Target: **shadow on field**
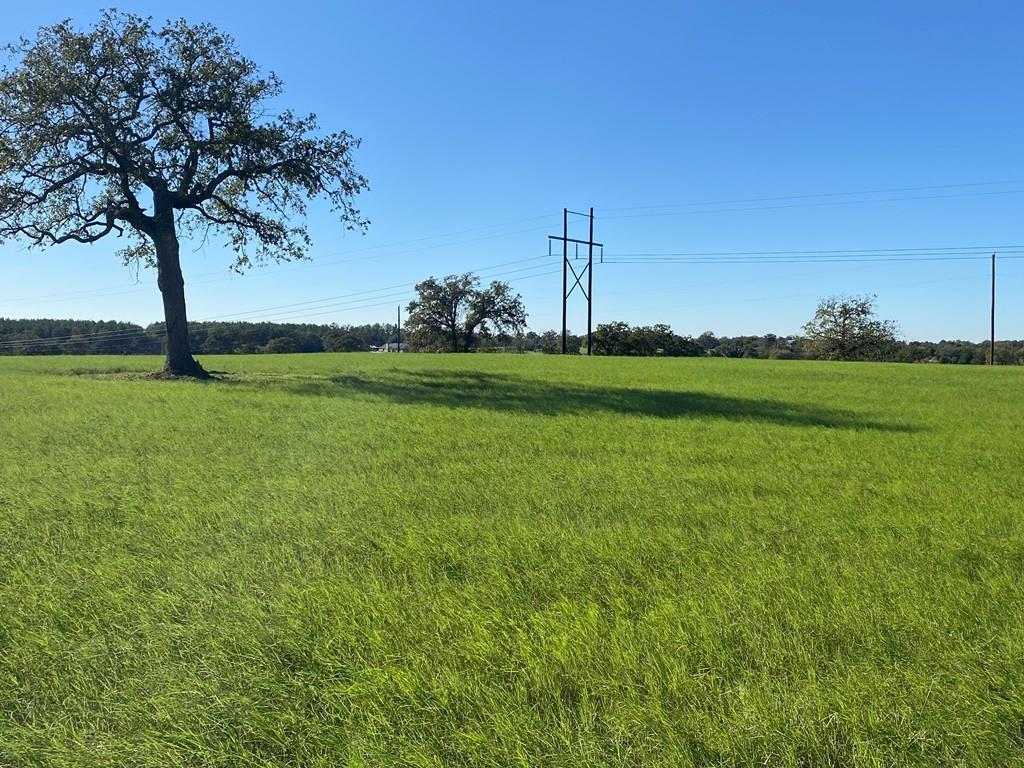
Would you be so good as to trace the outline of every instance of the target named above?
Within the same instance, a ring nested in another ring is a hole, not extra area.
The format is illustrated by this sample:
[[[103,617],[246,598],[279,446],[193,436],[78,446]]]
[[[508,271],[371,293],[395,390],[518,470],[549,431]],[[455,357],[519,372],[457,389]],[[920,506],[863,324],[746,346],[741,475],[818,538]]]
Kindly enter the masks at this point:
[[[338,397],[369,395],[407,404],[424,404],[455,408],[475,408],[509,412],[550,415],[604,412],[665,418],[718,418],[734,420],[757,420],[786,425],[880,430],[899,432],[914,431],[911,427],[872,421],[850,411],[761,399],[751,399],[696,392],[651,389],[584,386],[533,380],[493,373],[430,370],[422,371],[392,370],[383,379],[348,375],[327,380],[297,382],[288,385],[288,389],[299,394]]]

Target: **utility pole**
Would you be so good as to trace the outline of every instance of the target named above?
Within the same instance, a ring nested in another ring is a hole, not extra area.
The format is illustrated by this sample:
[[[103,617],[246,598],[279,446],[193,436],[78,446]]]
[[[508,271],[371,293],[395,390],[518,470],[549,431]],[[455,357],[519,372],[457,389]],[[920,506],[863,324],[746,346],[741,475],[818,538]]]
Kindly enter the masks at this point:
[[[562,355],[567,354],[567,302],[566,302],[568,258],[568,208],[563,208],[563,234],[562,238],[563,246],[562,294],[563,298],[562,305]]]
[[[587,275],[588,273],[587,302],[587,354],[589,357],[592,353],[592,307],[593,261],[593,252],[594,244],[593,239],[594,231],[594,209],[590,206],[589,213],[588,258]]]
[[[397,345],[396,352],[401,353],[401,305],[398,305],[397,310],[397,317],[398,321],[397,326]]]
[[[989,365],[995,365],[995,314],[996,292],[996,254],[993,253],[991,259],[991,304],[990,327],[990,346]]]
[[[603,244],[594,241],[594,210],[592,206],[586,214],[563,208],[563,231],[561,236],[549,235],[549,256],[551,250],[550,245],[552,241],[561,241],[563,262],[562,277],[562,354],[568,354],[567,335],[567,302],[574,290],[579,287],[587,301],[587,354],[592,355],[592,306],[593,284],[593,259],[595,246],[601,248],[603,253]],[[568,216],[571,214],[588,218],[589,224],[589,233],[587,241],[569,237]],[[570,242],[575,243],[577,256],[579,251],[579,245],[587,245],[587,265],[578,272],[569,261],[568,247]],[[568,275],[571,271],[575,281],[570,289],[568,283]],[[586,287],[582,286],[585,273],[587,278]]]

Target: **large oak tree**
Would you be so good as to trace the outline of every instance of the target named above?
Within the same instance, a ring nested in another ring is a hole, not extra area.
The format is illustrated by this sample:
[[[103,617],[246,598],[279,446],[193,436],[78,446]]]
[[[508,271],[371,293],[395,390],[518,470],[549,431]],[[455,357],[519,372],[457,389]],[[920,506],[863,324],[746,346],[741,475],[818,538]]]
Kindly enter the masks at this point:
[[[460,275],[449,275],[440,280],[431,277],[415,286],[418,297],[407,305],[408,317],[405,325],[410,342],[418,349],[436,351],[472,351],[479,337],[487,338],[495,334],[520,332],[525,327],[527,315],[520,295],[512,293],[507,283],[495,280],[486,288],[481,288],[479,278],[470,273]]]
[[[897,328],[894,321],[876,319],[874,309],[875,297],[871,295],[847,297],[829,297],[820,302],[813,318],[803,326],[809,351],[815,357],[831,360],[882,360],[891,352],[897,341]]]
[[[311,242],[304,221],[308,199],[325,197],[346,228],[364,228],[367,223],[354,206],[354,197],[367,188],[367,180],[353,168],[352,151],[360,142],[346,131],[320,135],[315,115],[302,116],[274,108],[283,88],[279,79],[240,54],[232,38],[211,26],[178,20],[156,28],[149,19],[109,10],[91,29],[78,30],[68,21],[40,29],[35,39],[23,39],[8,47],[9,62],[0,72],[0,240],[18,237],[35,246],[96,242],[112,234],[126,238],[122,258],[156,267],[166,323],[166,371],[172,375],[205,376],[190,352],[183,278],[179,257],[179,237],[220,237],[232,253],[236,270],[267,260],[301,259]]]

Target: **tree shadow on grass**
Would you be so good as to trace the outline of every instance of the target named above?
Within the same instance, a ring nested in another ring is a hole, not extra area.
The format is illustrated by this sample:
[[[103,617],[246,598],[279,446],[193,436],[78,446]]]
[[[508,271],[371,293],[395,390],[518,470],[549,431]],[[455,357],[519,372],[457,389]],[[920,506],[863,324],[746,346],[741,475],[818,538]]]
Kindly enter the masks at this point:
[[[909,432],[917,430],[910,425],[885,423],[867,418],[853,411],[765,399],[754,399],[690,391],[578,385],[521,378],[504,374],[458,371],[429,370],[413,371],[391,370],[384,376],[371,378],[349,375],[323,380],[288,383],[287,388],[294,393],[315,396],[344,397],[367,395],[405,404],[477,409],[552,416],[566,414],[612,413],[669,419],[688,418],[714,418],[741,421],[762,421],[781,425]]]

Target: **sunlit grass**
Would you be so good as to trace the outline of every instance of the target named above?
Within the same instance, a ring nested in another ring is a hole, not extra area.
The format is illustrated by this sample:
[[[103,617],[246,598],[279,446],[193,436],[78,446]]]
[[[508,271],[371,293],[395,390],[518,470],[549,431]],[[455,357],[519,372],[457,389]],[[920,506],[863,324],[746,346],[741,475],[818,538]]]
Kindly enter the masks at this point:
[[[0,358],[0,766],[141,766],[1014,765],[1024,756],[1024,369],[712,360],[596,359],[523,356],[305,355],[203,358],[226,378],[213,384],[148,380],[139,374],[160,367],[153,358]]]

